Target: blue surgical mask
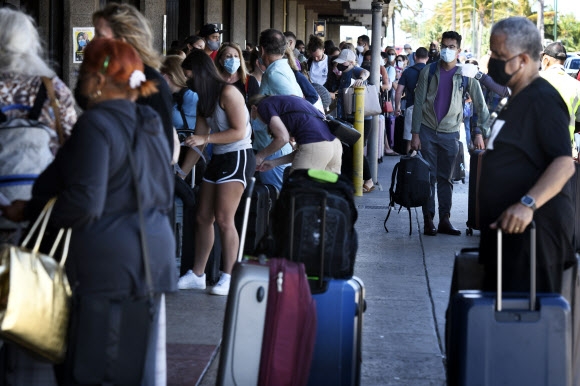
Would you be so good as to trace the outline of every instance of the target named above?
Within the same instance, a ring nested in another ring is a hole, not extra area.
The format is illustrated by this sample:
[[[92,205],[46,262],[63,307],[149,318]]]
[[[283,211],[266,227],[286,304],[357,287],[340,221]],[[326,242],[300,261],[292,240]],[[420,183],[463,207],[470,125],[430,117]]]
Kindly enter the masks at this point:
[[[456,54],[457,52],[458,51],[447,48],[445,48],[441,50],[441,60],[442,58],[445,62],[450,63],[456,60]]]
[[[220,46],[220,42],[218,41],[207,41],[206,44],[210,49],[212,51],[216,51],[218,50]]]
[[[236,73],[240,66],[240,59],[238,58],[227,58],[224,62],[224,68],[227,72],[231,74],[235,74]]]

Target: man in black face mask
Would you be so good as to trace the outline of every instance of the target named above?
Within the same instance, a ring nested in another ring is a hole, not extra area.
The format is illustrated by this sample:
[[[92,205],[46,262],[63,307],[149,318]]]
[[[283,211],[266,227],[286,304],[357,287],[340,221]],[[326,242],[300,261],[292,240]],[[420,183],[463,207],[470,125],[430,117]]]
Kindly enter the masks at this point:
[[[541,45],[541,37],[534,23],[523,17],[512,17],[500,21],[493,26],[490,39],[491,57],[488,64],[488,74],[498,83],[509,87],[512,91],[511,98],[500,101],[500,111],[490,118],[491,132],[482,162],[479,186],[479,208],[481,232],[480,251],[480,260],[485,266],[484,290],[496,291],[497,251],[497,228],[503,229],[503,291],[527,292],[530,288],[529,254],[530,238],[529,225],[534,219],[537,231],[536,249],[537,253],[537,292],[561,292],[563,268],[574,263],[573,232],[574,208],[570,192],[565,187],[575,169],[571,153],[568,109],[558,92],[549,82],[539,76]]]
[[[440,59],[440,54],[438,50],[439,43],[435,41],[432,41],[429,48],[428,59],[427,64],[428,64],[439,61]]]

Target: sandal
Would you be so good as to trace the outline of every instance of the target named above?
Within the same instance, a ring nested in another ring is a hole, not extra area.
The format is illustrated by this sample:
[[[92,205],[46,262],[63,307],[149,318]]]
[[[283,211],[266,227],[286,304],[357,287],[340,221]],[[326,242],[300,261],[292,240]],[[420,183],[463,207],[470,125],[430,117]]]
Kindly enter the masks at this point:
[[[387,156],[400,156],[400,154],[396,152],[391,149],[390,150],[390,151],[385,150],[384,155]]]
[[[369,186],[365,184],[364,183],[362,187],[363,193],[369,193],[373,191],[374,189],[375,191],[375,187],[374,185],[369,187]]]

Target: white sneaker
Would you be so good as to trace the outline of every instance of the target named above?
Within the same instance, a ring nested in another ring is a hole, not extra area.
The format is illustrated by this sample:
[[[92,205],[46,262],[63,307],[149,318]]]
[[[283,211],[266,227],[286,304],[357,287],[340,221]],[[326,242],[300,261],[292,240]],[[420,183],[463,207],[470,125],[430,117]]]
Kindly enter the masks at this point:
[[[216,285],[210,290],[210,294],[223,296],[227,296],[229,292],[231,278],[231,274],[222,273],[220,279]]]
[[[192,289],[206,289],[206,277],[205,273],[200,277],[194,274],[192,270],[188,270],[185,275],[179,278],[177,285],[179,290]]]

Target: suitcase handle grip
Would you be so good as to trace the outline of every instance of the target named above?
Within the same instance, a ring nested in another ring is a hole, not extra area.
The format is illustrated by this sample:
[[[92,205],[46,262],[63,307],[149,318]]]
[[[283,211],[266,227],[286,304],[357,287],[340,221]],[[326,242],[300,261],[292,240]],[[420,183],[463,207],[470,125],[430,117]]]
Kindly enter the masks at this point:
[[[530,290],[529,307],[530,311],[535,311],[536,301],[536,228],[535,223],[533,220],[529,226],[530,230]],[[496,309],[498,312],[502,311],[502,265],[503,255],[502,240],[503,232],[499,227],[497,230],[497,280]]]
[[[256,179],[254,176],[249,181],[244,193],[245,198],[246,202],[244,210],[244,214],[240,239],[237,261],[240,262],[242,261],[248,224],[249,215],[253,191]]]

